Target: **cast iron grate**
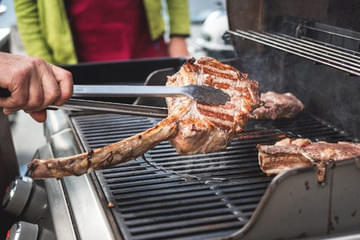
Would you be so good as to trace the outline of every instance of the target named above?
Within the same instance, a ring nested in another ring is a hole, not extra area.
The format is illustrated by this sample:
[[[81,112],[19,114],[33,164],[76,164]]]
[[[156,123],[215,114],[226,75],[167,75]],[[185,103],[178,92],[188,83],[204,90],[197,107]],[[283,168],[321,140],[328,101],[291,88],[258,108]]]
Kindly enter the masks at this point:
[[[243,227],[251,216],[259,202],[272,178],[263,174],[258,167],[256,144],[270,144],[288,135],[309,138],[315,141],[324,140],[331,142],[351,140],[346,134],[306,113],[302,113],[295,119],[287,119],[272,121],[254,121],[249,123],[246,131],[232,142],[230,146],[224,151],[214,153],[191,156],[179,156],[168,142],[163,142],[149,151],[142,157],[130,162],[122,164],[112,168],[95,172],[108,200],[115,205],[111,210],[125,239],[145,240],[150,239],[202,239],[227,236]],[[82,142],[87,150],[101,147],[133,135],[154,125],[157,119],[133,116],[109,114],[78,116],[72,117],[73,124],[79,135]]]

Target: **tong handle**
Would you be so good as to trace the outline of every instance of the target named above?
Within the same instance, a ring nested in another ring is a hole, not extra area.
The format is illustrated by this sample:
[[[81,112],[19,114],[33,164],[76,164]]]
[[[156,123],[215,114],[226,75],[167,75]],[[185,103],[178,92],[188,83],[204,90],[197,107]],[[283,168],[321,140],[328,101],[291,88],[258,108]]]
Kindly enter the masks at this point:
[[[79,111],[87,110],[99,112],[116,113],[138,115],[142,116],[155,117],[167,117],[167,108],[144,106],[127,104],[115,103],[87,100],[75,99],[71,98],[62,106],[49,105],[46,109],[49,110],[55,110],[59,109]],[[11,96],[11,92],[7,89],[0,87],[0,98],[5,98]]]
[[[74,85],[73,97],[122,97],[141,96],[145,96],[166,97],[173,96],[186,95],[192,97],[188,93],[184,92],[183,87],[176,87],[154,86],[146,86],[138,85],[140,86],[134,85],[135,86],[129,85]]]
[[[78,99],[71,98],[62,106],[50,106],[51,110],[58,109],[68,110],[75,111],[90,111],[110,113],[126,114],[143,116],[152,117],[166,117],[168,113],[167,108],[151,106],[136,105],[121,103],[115,103],[99,101]]]
[[[136,96],[159,97],[168,97],[185,95],[193,99],[198,102],[201,102],[209,104],[218,105],[224,104],[230,100],[230,96],[226,93],[219,89],[210,86],[204,85],[197,85],[175,86],[152,86],[130,85],[74,85],[73,97],[113,97]]]

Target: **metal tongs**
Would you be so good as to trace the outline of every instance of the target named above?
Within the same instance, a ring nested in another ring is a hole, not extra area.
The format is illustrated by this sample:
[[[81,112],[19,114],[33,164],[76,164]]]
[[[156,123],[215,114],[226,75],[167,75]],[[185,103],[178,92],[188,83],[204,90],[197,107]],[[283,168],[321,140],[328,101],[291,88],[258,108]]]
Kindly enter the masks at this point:
[[[119,113],[157,117],[167,117],[167,108],[161,107],[145,106],[129,104],[107,102],[84,99],[77,99],[80,98],[111,97],[132,97],[136,96],[141,97],[159,97],[182,96],[187,96],[199,102],[216,105],[221,105],[230,100],[230,96],[226,93],[219,89],[214,88],[210,86],[200,85],[191,85],[174,87],[160,86],[118,85],[74,85],[73,98],[71,98],[62,106],[50,106],[50,108],[63,109],[76,111],[83,110],[87,110],[107,112]]]
[[[224,104],[231,99],[228,94],[219,89],[210,86],[202,85],[173,86],[153,86],[131,85],[74,85],[73,97],[126,97],[137,96],[142,97],[158,97],[187,96],[193,99],[198,102],[202,102],[207,104],[220,105]]]

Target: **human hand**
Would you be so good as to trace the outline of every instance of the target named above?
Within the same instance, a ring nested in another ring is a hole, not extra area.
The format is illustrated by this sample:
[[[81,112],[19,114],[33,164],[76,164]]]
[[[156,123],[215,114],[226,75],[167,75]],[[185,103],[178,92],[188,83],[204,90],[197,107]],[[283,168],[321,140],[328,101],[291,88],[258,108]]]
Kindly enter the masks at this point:
[[[168,45],[168,52],[170,57],[186,57],[190,55],[187,49],[186,39],[182,37],[171,37],[169,42]]]
[[[39,58],[27,57],[4,53],[0,53],[0,87],[8,89],[12,96],[5,98],[0,98],[0,107],[3,107],[3,114],[11,114],[21,109],[30,114],[32,118],[39,122],[42,122],[46,120],[46,113],[45,108],[49,105],[63,105],[72,95],[73,82],[71,73],[63,69],[50,64]]]

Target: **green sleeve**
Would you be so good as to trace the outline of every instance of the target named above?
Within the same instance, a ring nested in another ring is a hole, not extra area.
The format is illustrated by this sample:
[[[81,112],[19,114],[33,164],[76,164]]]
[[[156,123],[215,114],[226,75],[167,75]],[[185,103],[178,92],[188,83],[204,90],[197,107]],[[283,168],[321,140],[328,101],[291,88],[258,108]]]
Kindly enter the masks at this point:
[[[54,63],[54,60],[41,30],[38,8],[36,0],[14,0],[14,5],[16,13],[17,19],[17,23],[23,44],[28,55],[31,56],[39,57],[51,63]]]
[[[170,22],[170,36],[182,36],[186,37],[190,35],[190,22],[189,11],[188,0],[167,0],[167,4]]]

